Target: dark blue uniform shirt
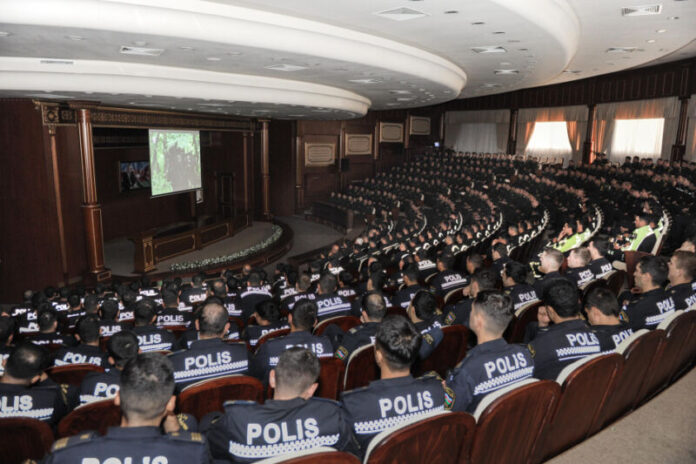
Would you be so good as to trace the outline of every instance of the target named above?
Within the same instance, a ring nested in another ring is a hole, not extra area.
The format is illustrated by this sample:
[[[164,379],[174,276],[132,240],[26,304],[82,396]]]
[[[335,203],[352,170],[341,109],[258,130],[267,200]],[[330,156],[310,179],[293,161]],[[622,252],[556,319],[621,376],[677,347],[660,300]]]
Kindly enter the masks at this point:
[[[219,339],[207,339],[194,341],[189,349],[178,351],[169,355],[174,367],[174,376],[178,392],[188,385],[202,380],[234,374],[247,374],[249,367],[248,352],[244,343],[226,343]]]
[[[633,295],[627,305],[624,305],[623,311],[628,320],[626,321],[634,331],[645,328],[648,329],[655,329],[662,321],[676,310],[676,306],[675,301],[671,295],[661,288],[659,288],[640,294]]]
[[[336,293],[317,295],[315,302],[318,308],[317,319],[320,321],[331,317],[344,316],[350,315],[351,311],[351,302],[345,298]]]
[[[281,337],[270,340],[259,347],[251,363],[251,370],[252,374],[267,384],[269,371],[276,366],[280,355],[288,349],[295,346],[300,346],[310,350],[319,358],[333,357],[333,349],[329,339],[323,336],[316,336],[306,331],[297,331]]]

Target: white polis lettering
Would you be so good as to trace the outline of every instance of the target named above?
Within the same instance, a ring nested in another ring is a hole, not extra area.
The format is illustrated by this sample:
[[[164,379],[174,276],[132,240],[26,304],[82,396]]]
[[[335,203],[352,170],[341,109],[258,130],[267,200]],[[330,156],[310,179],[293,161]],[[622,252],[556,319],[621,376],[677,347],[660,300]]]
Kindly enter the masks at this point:
[[[531,292],[521,293],[518,296],[519,301],[523,302],[527,302],[532,301],[537,299],[537,296],[535,291],[529,291]]]
[[[461,280],[462,278],[460,275],[456,274],[451,274],[453,275],[448,275],[444,277],[445,282],[449,283],[451,282],[455,282]]]
[[[528,363],[523,353],[516,353],[512,355],[508,355],[495,359],[495,361],[491,361],[484,363],[484,368],[489,379],[493,376],[494,373],[503,374],[521,368],[526,367]]]
[[[143,335],[139,335],[137,336],[139,345],[143,346],[155,344],[158,344],[162,342],[161,335],[162,334],[147,334]]]
[[[101,367],[102,362],[102,358],[97,356],[88,356],[83,354],[72,352],[67,352],[63,358],[63,361],[67,363],[78,363],[76,364],[84,363],[88,363],[96,365]]]
[[[319,300],[317,304],[318,305],[318,309],[321,309],[330,307],[342,304],[343,302],[341,298],[339,297],[335,297],[331,298],[322,300]]]
[[[379,401],[380,413],[382,418],[386,418],[390,412],[396,413],[398,415],[402,415],[406,413],[412,413],[432,408],[434,404],[430,391],[424,391],[422,392],[417,392],[414,398],[414,394],[408,394],[404,396],[397,396],[393,398],[380,398]]]
[[[115,396],[117,392],[118,392],[120,388],[118,384],[109,384],[102,382],[98,382],[95,386],[94,392],[94,396],[105,396],[110,398]]]
[[[126,457],[122,459],[114,457],[110,457],[103,460],[99,458],[90,457],[84,458],[79,462],[82,464],[168,464],[168,458],[165,456],[145,456],[140,458]]]
[[[158,317],[158,322],[161,323],[183,323],[184,321],[184,316],[182,315],[162,315]]]
[[[302,347],[310,350],[314,353],[318,355],[323,354],[324,352],[324,348],[323,344],[319,343],[313,343],[309,344],[305,343],[304,344],[300,343],[296,344],[285,345],[285,350],[287,350],[294,347]]]
[[[566,334],[566,338],[569,340],[570,345],[574,347],[578,345],[580,346],[597,345],[599,344],[599,341],[595,334],[591,333],[576,333],[574,334]]]
[[[274,444],[280,442],[290,442],[292,441],[316,438],[319,434],[318,421],[314,418],[308,418],[304,419],[296,419],[294,423],[290,421],[286,422],[261,424],[255,423],[249,423],[247,426],[247,445],[252,445],[256,439],[263,438],[264,444]]]
[[[4,413],[8,413],[20,411],[30,411],[33,406],[33,401],[31,395],[19,395],[21,396],[4,397],[6,396],[0,397],[0,412]]]
[[[601,270],[602,274],[605,274],[611,272],[613,269],[613,267],[611,263],[608,263],[601,266]]]
[[[201,368],[217,366],[232,363],[232,357],[230,352],[224,350],[223,352],[204,354],[192,357],[186,357],[184,361],[185,365],[185,370],[189,370],[193,368]]]
[[[588,282],[594,278],[592,271],[588,270],[579,273],[579,281],[580,283],[584,283]]]
[[[189,296],[189,300],[191,303],[195,303],[203,301],[206,299],[206,295],[205,293],[203,294],[194,294]]]
[[[670,296],[669,298],[659,302],[657,302],[657,306],[660,312],[660,313],[664,313],[672,311],[675,309],[675,304],[672,298]]]
[[[691,295],[693,296],[687,297],[685,300],[686,305],[687,303],[687,307],[690,307],[696,304],[696,295]]]
[[[619,344],[633,334],[633,333],[632,329],[628,329],[620,332],[616,334],[612,335],[612,341],[616,344],[614,345],[618,347]]]

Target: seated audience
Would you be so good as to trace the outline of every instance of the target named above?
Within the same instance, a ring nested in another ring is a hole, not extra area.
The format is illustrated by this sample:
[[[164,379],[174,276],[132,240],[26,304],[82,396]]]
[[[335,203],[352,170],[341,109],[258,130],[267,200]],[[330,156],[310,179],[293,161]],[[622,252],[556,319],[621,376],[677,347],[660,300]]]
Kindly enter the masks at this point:
[[[276,302],[272,300],[266,300],[256,305],[256,310],[253,315],[256,321],[257,325],[248,325],[244,330],[242,338],[249,343],[249,347],[255,348],[259,339],[268,334],[280,330],[289,328],[290,326],[286,319],[281,318],[280,308]]]
[[[635,331],[643,328],[652,329],[656,328],[664,319],[675,311],[676,305],[672,296],[663,287],[668,279],[668,267],[665,258],[649,255],[641,258],[636,267],[634,274],[634,282],[640,293],[631,294],[623,303],[623,312],[631,329]]]
[[[612,265],[606,257],[609,247],[609,243],[606,238],[596,237],[589,242],[588,249],[591,256],[591,260],[589,264],[590,269],[597,279],[602,278],[614,270]]]
[[[559,251],[555,249],[546,247],[540,256],[540,265],[539,270],[545,274],[534,282],[534,288],[538,296],[542,296],[546,287],[555,280],[560,278],[564,278],[560,273],[564,258],[563,254]]]
[[[500,276],[505,264],[511,260],[508,256],[508,246],[504,243],[497,243],[491,247],[492,269]]]
[[[101,318],[99,327],[100,337],[109,337],[116,333],[128,328],[129,328],[130,324],[123,322],[118,322],[119,316],[119,312],[118,303],[113,300],[105,300],[102,304],[99,310],[100,320]]]
[[[363,346],[374,343],[376,334],[379,326],[386,314],[387,308],[383,296],[378,293],[366,293],[361,299],[361,305],[362,309],[360,319],[362,324],[352,328],[346,333],[342,335],[336,344],[335,357],[347,362],[353,352]]]
[[[179,308],[179,298],[175,292],[169,289],[165,289],[161,294],[163,304],[163,308],[156,314],[155,326],[160,329],[170,327],[189,327],[192,320],[192,315],[190,311],[181,311]]]
[[[626,322],[621,321],[619,318],[621,310],[615,295],[608,288],[594,288],[585,298],[585,309],[588,320],[599,339],[602,351],[613,351],[624,340],[634,333]]]
[[[402,271],[404,287],[396,292],[392,300],[392,304],[399,307],[406,308],[408,307],[414,297],[419,291],[424,290],[418,283],[418,277],[419,275],[417,266],[413,265],[409,265]]]
[[[591,256],[590,251],[586,248],[581,247],[570,250],[567,261],[568,267],[564,276],[572,281],[580,288],[586,285],[595,279],[595,276],[590,267]]]
[[[492,290],[497,288],[500,276],[490,269],[483,269],[478,271],[472,276],[470,285],[463,290],[465,295],[469,297],[460,301],[453,306],[449,306],[445,308],[445,315],[443,321],[445,325],[451,325],[458,324],[468,326],[470,313],[473,300],[481,290]]]
[[[420,290],[413,298],[407,310],[408,317],[422,336],[422,342],[418,354],[420,359],[426,359],[441,342],[444,337],[442,330],[441,318],[438,313],[437,302],[433,294],[424,290]]]
[[[28,340],[37,345],[68,346],[74,346],[76,343],[75,339],[71,336],[62,334],[58,332],[58,314],[52,307],[47,307],[38,313],[38,319],[39,333],[28,338]]]
[[[335,275],[328,272],[322,275],[317,284],[317,296],[315,302],[318,309],[317,319],[320,321],[332,317],[349,315],[351,307],[350,301],[336,293],[337,289],[337,279]]]
[[[455,259],[453,255],[449,253],[444,253],[437,257],[437,268],[438,272],[430,282],[430,285],[433,289],[436,295],[443,297],[451,291],[459,288],[463,288],[469,285],[469,279],[465,277],[459,272],[453,269]]]
[[[149,298],[144,298],[136,303],[134,313],[135,321],[133,331],[137,337],[142,352],[157,351],[172,351],[176,340],[175,336],[171,333],[154,325],[157,318],[155,305],[154,301]]]
[[[509,261],[504,266],[502,275],[503,285],[505,291],[511,299],[513,306],[513,312],[527,304],[539,300],[538,296],[533,286],[529,284],[530,272],[529,267],[514,261]]]
[[[675,303],[676,310],[685,310],[696,304],[696,291],[694,288],[693,283],[696,276],[696,255],[692,252],[676,250],[670,259],[668,265],[668,276],[670,285],[668,289],[669,294]]]
[[[72,364],[76,364],[89,363],[104,368],[108,367],[108,356],[100,349],[99,342],[99,318],[95,315],[82,316],[77,322],[76,327],[77,332],[75,338],[79,341],[78,345],[59,349],[54,356],[54,364],[58,366]]]
[[[255,271],[250,272],[246,281],[247,289],[238,295],[237,305],[241,311],[241,318],[246,322],[254,312],[257,304],[261,302],[272,298],[271,294],[263,285],[263,281],[259,272]]]

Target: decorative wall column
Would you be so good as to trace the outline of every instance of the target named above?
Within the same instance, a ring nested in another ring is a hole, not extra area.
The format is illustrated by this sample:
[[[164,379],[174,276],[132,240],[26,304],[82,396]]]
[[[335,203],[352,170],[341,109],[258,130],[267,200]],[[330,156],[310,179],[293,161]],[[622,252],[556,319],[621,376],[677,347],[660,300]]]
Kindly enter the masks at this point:
[[[295,196],[295,209],[296,213],[301,213],[304,208],[304,184],[303,180],[304,174],[304,151],[302,148],[302,140],[300,136],[295,136],[295,159],[296,163]]]
[[[110,279],[112,273],[104,266],[102,219],[101,206],[98,202],[94,161],[94,155],[90,106],[82,105],[76,108],[81,153],[82,169],[83,202],[82,206],[84,218],[88,265],[87,280],[93,283]]]
[[[681,162],[684,157],[686,149],[686,141],[688,117],[688,111],[689,97],[680,97],[680,107],[679,118],[676,137],[674,145],[672,147],[670,161],[677,162]]]
[[[592,148],[594,135],[594,121],[596,105],[594,104],[588,104],[588,112],[586,133],[585,140],[583,144],[582,159],[582,164],[588,164],[592,163],[595,157],[592,152]]]
[[[269,153],[269,120],[260,120],[261,126],[261,164],[262,190],[262,215],[264,219],[269,220],[271,219],[270,206],[270,176]]]
[[[517,129],[518,115],[518,108],[514,108],[509,111],[511,111],[509,121],[508,143],[507,148],[507,153],[512,155],[516,154]]]
[[[59,237],[61,262],[63,278],[63,282],[67,285],[69,281],[69,275],[67,261],[67,256],[64,225],[62,206],[62,201],[60,185],[60,179],[58,163],[58,158],[56,138],[56,125],[49,125],[47,131],[49,137],[49,141],[53,179],[54,192],[56,200],[56,211]]]

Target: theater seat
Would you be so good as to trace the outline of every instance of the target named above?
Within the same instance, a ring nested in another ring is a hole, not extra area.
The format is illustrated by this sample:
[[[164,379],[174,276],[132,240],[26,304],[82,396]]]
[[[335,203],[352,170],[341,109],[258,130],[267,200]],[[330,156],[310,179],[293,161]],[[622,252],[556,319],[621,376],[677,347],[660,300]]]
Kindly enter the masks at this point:
[[[455,464],[459,462],[462,454],[468,455],[475,428],[475,422],[472,416],[467,413],[442,411],[419,416],[392,429],[386,430],[375,436],[370,442],[363,461],[366,464],[432,463],[445,464]]]
[[[46,374],[57,383],[78,386],[82,383],[83,378],[90,372],[104,372],[104,368],[88,363],[83,363],[79,364],[73,364],[58,366],[53,366],[46,369]]]
[[[262,460],[255,463],[258,464],[318,464],[359,464],[360,460],[351,454],[343,452],[339,452],[332,448],[324,446],[294,453],[290,453]]]
[[[340,392],[342,391],[344,375],[345,375],[345,366],[344,362],[336,358],[319,358],[321,368],[319,378],[319,385],[315,395],[319,397],[337,400]]]
[[[191,414],[199,420],[206,414],[215,411],[222,411],[224,402],[232,400],[246,400],[263,402],[263,386],[261,382],[253,377],[241,375],[229,375],[222,377],[200,381],[186,387],[178,394],[178,407],[180,412]]]
[[[429,371],[436,371],[441,377],[445,377],[448,370],[455,367],[466,355],[470,333],[469,329],[462,325],[442,327],[443,339],[429,356],[425,359],[420,361],[413,366],[412,371],[414,376],[418,377]]]
[[[346,364],[346,368],[343,387],[344,391],[366,386],[372,381],[378,379],[380,370],[376,363],[374,349],[374,345],[365,345],[355,350],[350,356]]]
[[[528,379],[489,394],[482,399],[474,413],[477,423],[476,430],[471,448],[470,460],[460,459],[460,463],[483,464],[513,464],[526,463],[531,459],[533,450],[561,395],[559,386],[555,381]]]
[[[603,278],[606,282],[608,287],[614,294],[614,295],[618,296],[622,289],[624,285],[626,278],[626,272],[622,270],[616,270],[611,272]]]
[[[290,333],[291,329],[289,328],[283,328],[266,334],[259,338],[256,345],[255,350],[258,350],[261,345],[272,339],[281,337],[286,335]]]
[[[585,357],[565,367],[555,381],[561,386],[561,396],[553,414],[541,435],[535,448],[533,462],[540,463],[582,441],[587,435],[608,396],[612,390],[612,386],[623,364],[623,357],[617,353],[612,353]]]
[[[686,371],[693,363],[696,356],[696,310],[690,309],[684,313],[684,317],[689,323],[691,329],[684,345],[679,352],[675,364],[674,373],[671,380],[673,381]]]
[[[13,418],[6,418],[0,419],[0,461],[4,464],[19,464],[28,459],[37,461],[43,458],[46,453],[50,450],[54,440],[54,436],[50,426],[45,422],[30,418],[17,417]]]
[[[460,301],[464,298],[463,291],[463,286],[455,289],[451,290],[445,295],[443,299],[445,304],[455,304]]]
[[[361,324],[360,319],[356,317],[352,316],[336,316],[324,320],[320,322],[315,326],[314,330],[314,334],[318,336],[322,335],[328,326],[332,324],[337,325],[342,331],[346,332],[352,328]]]
[[[603,279],[596,279],[589,282],[580,288],[582,293],[583,299],[593,290],[597,288],[607,288],[607,282]]]
[[[645,329],[641,329],[626,339],[614,350],[623,356],[624,360],[623,366],[616,380],[613,388],[597,418],[592,426],[588,435],[592,435],[623,415],[633,409],[638,399],[638,395],[646,376],[647,371],[665,333],[661,330],[649,331]]]
[[[98,401],[79,406],[60,421],[58,425],[58,437],[67,437],[79,434],[88,431],[95,431],[102,435],[105,434],[108,428],[114,426],[119,426],[121,422],[121,411],[119,407],[115,405],[113,399]]]
[[[534,301],[526,304],[515,311],[515,314],[508,326],[504,335],[506,340],[510,343],[522,343],[524,339],[525,331],[528,324],[537,321],[537,314],[542,303],[541,301]]]

